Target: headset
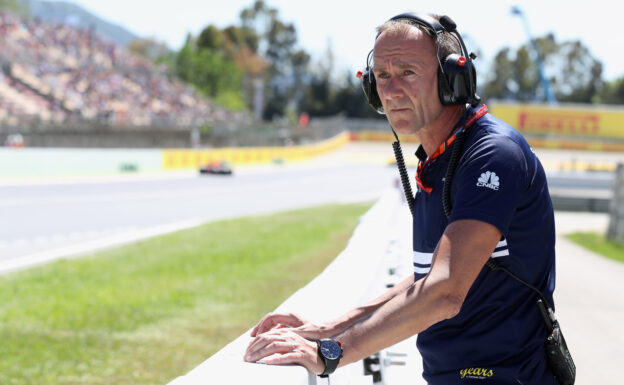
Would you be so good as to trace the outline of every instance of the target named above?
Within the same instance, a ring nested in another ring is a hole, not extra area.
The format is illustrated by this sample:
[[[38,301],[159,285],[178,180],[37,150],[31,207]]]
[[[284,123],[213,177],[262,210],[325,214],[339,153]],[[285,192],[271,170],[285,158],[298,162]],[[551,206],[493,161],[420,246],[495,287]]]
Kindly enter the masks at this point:
[[[473,62],[476,58],[475,53],[468,53],[462,38],[456,28],[455,22],[449,16],[442,16],[439,21],[428,15],[415,13],[403,13],[393,17],[388,21],[401,20],[408,20],[428,30],[436,37],[437,43],[436,54],[438,62],[438,92],[441,105],[464,105],[468,103],[475,107],[481,102],[481,98],[476,94],[476,72]],[[368,53],[366,71],[361,75],[362,87],[368,102],[374,110],[381,114],[385,114],[376,86],[376,80],[371,66],[372,50]],[[438,35],[445,32],[456,38],[461,48],[461,54],[451,54],[442,60],[439,55],[440,40]]]

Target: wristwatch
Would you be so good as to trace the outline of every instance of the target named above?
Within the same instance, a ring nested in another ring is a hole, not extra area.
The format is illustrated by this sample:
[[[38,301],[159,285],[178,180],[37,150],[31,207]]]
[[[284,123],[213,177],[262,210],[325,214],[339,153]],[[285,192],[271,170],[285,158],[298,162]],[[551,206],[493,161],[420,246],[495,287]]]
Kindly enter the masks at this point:
[[[335,371],[337,367],[343,352],[342,347],[342,343],[328,338],[317,341],[318,347],[318,352],[319,356],[323,361],[325,365],[325,369],[323,373],[318,376],[322,377],[327,377]]]

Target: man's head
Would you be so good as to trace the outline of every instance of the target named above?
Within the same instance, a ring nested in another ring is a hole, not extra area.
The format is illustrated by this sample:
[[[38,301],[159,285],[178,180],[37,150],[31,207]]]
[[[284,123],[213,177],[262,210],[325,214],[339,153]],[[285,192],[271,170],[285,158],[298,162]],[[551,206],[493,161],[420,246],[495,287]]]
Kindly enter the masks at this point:
[[[478,96],[474,93],[476,78],[471,60],[466,53],[454,23],[450,18],[415,14],[403,14],[393,18],[379,27],[374,52],[372,69],[364,75],[363,86],[370,103],[376,109],[385,111],[391,124],[404,133],[414,133],[430,123],[443,111],[449,109],[442,106],[462,106],[467,102],[475,105],[479,100]],[[453,112],[458,108],[450,108]]]

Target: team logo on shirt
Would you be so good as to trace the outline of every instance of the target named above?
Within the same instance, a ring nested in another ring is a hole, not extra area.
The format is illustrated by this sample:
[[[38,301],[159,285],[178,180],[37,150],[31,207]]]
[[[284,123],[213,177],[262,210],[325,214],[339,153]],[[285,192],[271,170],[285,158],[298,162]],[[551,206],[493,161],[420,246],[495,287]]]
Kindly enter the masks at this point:
[[[497,176],[495,172],[486,171],[485,173],[482,173],[480,177],[479,177],[476,185],[479,187],[485,187],[489,188],[493,190],[498,190],[500,185],[500,180],[498,176]]]
[[[460,370],[461,379],[467,378],[476,379],[485,379],[493,376],[495,372],[491,369],[481,368],[467,368]]]

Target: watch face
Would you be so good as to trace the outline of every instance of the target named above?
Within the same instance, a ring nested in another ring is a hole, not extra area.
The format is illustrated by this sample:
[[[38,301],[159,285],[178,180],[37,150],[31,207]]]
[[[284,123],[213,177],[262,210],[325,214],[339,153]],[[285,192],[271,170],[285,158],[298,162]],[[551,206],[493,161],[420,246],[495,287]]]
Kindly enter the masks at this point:
[[[341,355],[341,347],[337,342],[329,340],[331,341],[322,341],[320,347],[320,351],[323,356],[327,359],[333,360],[338,359]]]

